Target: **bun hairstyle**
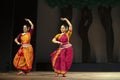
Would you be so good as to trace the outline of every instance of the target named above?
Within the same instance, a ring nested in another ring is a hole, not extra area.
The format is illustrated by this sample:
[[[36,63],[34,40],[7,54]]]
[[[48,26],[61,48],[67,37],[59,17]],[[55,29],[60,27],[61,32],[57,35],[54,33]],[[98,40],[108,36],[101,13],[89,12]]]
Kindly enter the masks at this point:
[[[28,31],[30,31],[30,27],[31,28],[29,23],[28,22],[24,22],[24,25],[22,26],[26,26],[28,29]]]
[[[64,24],[63,23],[64,28],[65,26],[66,32],[70,29],[68,29],[68,25]]]
[[[66,33],[69,29],[69,28],[68,24],[64,21],[63,20],[62,24],[66,29]]]

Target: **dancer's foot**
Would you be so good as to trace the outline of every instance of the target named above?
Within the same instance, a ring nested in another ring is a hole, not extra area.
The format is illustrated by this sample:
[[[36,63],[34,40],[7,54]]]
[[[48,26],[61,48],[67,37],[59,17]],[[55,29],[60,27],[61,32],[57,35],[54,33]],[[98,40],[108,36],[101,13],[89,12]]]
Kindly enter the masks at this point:
[[[28,72],[24,72],[24,75],[28,75]]]
[[[26,74],[22,71],[20,71],[16,74],[19,75],[24,75]]]
[[[59,75],[59,73],[56,73],[55,77],[58,77]]]
[[[66,77],[65,73],[64,75],[63,73],[63,77]]]

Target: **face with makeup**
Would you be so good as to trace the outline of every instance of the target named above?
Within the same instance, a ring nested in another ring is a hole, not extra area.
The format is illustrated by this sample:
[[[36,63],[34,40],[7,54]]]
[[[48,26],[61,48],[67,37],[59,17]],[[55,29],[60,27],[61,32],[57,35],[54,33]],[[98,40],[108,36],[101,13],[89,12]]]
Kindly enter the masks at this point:
[[[60,29],[62,33],[63,33],[67,32],[67,27],[64,26],[66,25],[61,25],[61,28]]]
[[[26,24],[25,26],[24,24],[23,29],[24,34],[25,33],[29,31],[29,29]]]

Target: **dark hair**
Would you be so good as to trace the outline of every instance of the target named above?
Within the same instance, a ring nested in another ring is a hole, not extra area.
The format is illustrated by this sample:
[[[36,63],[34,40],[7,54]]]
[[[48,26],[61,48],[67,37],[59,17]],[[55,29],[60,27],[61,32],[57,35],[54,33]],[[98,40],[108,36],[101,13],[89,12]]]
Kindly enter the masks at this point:
[[[66,33],[69,29],[69,28],[68,24],[64,21],[63,20],[62,24],[66,29],[67,30]]]
[[[23,27],[26,26],[28,33],[30,30],[30,26],[25,24],[24,26],[23,24]]]
[[[29,30],[27,31],[30,31],[30,27],[31,29],[29,22],[24,22],[24,24]]]
[[[68,32],[68,25],[63,24],[63,25]]]

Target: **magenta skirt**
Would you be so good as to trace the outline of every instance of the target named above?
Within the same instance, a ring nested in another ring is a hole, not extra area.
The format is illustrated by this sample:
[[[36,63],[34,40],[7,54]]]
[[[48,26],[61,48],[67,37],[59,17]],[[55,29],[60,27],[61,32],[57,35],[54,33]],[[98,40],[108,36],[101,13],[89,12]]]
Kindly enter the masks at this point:
[[[73,50],[72,46],[70,46],[66,48],[59,48],[52,53],[51,56],[52,67],[55,72],[61,74],[65,74],[70,68],[72,63],[73,57]]]

